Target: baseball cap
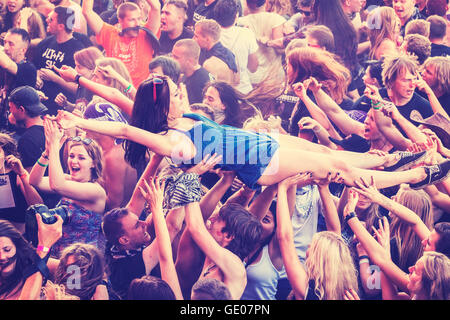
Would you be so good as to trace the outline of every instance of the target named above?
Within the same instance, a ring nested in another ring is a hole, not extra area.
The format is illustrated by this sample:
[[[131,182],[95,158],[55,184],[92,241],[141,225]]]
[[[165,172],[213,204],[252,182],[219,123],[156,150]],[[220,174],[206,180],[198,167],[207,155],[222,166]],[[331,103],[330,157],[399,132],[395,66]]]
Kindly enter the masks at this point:
[[[410,115],[410,120],[416,125],[420,124],[424,125],[433,131],[441,141],[446,148],[450,148],[450,121],[446,117],[439,113],[435,113],[431,116],[425,119],[424,120],[422,116],[417,110],[413,110]]]
[[[337,145],[341,146],[344,150],[362,153],[364,153],[370,150],[370,142],[367,140],[360,136],[355,134],[350,134],[352,135],[348,136],[344,139],[340,140],[330,137],[329,136],[330,141],[331,141]]]
[[[32,114],[36,116],[41,115],[47,111],[48,109],[41,103],[40,98],[36,90],[30,86],[21,86],[16,88],[11,92],[9,96],[8,101],[12,102],[18,107],[22,106],[24,108]]]

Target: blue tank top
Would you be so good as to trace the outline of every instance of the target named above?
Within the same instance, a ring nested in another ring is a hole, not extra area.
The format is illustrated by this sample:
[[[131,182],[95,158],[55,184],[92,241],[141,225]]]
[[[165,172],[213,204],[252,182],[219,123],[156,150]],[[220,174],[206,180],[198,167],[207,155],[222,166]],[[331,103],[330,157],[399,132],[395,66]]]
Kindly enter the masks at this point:
[[[197,152],[195,157],[182,163],[181,166],[192,166],[200,163],[207,154],[211,155],[215,153],[222,156],[222,161],[218,165],[219,168],[229,171],[235,171],[239,179],[251,188],[257,188],[257,180],[260,178],[279,146],[278,142],[267,134],[248,131],[225,125],[220,125],[213,121],[199,114],[191,113],[182,115],[197,121],[191,129],[187,131],[178,130],[186,135],[192,141],[196,148]]]
[[[279,271],[273,266],[268,249],[268,244],[263,249],[260,261],[254,264],[247,266],[247,284],[244,292],[240,300],[276,300],[275,296],[277,292],[277,285],[281,275],[281,271]]]

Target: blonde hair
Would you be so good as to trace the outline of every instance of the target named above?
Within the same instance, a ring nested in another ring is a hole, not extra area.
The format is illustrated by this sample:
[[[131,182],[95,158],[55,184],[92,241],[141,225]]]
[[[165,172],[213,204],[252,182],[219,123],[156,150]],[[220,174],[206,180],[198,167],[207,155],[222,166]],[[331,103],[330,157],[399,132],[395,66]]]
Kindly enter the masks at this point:
[[[379,18],[380,25],[376,25],[369,28],[369,39],[371,46],[369,54],[369,59],[376,59],[375,55],[382,42],[387,39],[391,40],[395,42],[396,41],[395,37],[397,20],[398,18],[393,8],[391,7],[382,6],[375,9],[370,12],[368,16],[367,21],[371,21],[376,22]]]
[[[100,58],[95,61],[97,67],[101,67],[110,66],[123,77],[126,81],[130,83],[131,82],[131,78],[129,72],[124,63],[120,60],[116,58],[108,57],[102,57],[104,58]],[[107,86],[120,90],[122,93],[126,88],[119,81],[115,79],[111,79],[111,83]]]
[[[408,22],[405,28],[405,35],[414,34],[418,34],[428,38],[430,34],[430,22],[422,19],[418,19],[416,20],[412,20]]]
[[[54,283],[49,280],[46,284],[45,287],[42,288],[41,297],[42,300],[79,300],[81,299],[77,296],[67,293],[64,285],[60,284],[59,285]]]
[[[387,89],[391,89],[393,83],[401,73],[402,74],[407,71],[414,75],[418,72],[418,64],[417,57],[410,55],[404,54],[398,53],[400,54],[385,56],[385,58],[382,67],[382,77],[384,85]]]
[[[279,116],[275,116],[271,115],[266,121],[261,116],[257,115],[246,120],[243,125],[243,129],[252,131],[269,133],[272,132],[277,131],[282,134],[287,134],[285,130],[281,127],[282,120]]]
[[[443,57],[445,56],[439,56],[435,57],[431,57],[426,60],[423,65],[424,69],[425,68],[432,64],[435,68],[435,74],[438,85],[438,89],[442,92],[450,92],[450,56]]]
[[[91,46],[92,47],[85,48],[78,51],[74,53],[74,59],[77,63],[86,68],[92,71],[94,71],[94,70],[96,66],[96,60],[100,59],[100,58],[104,57],[102,53],[97,47]]]
[[[420,239],[408,224],[396,216],[393,216],[391,223],[391,233],[397,245],[399,253],[399,258],[398,265],[401,269],[405,270],[415,262],[423,253],[423,247]],[[396,201],[407,208],[416,213],[419,217],[429,229],[433,229],[433,220],[432,203],[430,198],[426,192],[422,190],[414,190],[405,185],[401,185],[396,197]]]
[[[310,47],[304,47],[300,48],[296,48],[289,52],[285,60],[292,66],[293,74],[287,81],[291,84],[305,80],[310,77],[314,77],[319,81],[330,96],[339,104],[342,102],[347,90],[347,88],[351,80],[351,73],[345,66],[337,61],[335,55],[324,50]]]
[[[203,36],[207,36],[212,38],[214,42],[215,41],[219,41],[221,32],[221,28],[219,24],[219,23],[212,19],[204,19],[199,21],[195,23],[195,28],[200,28],[199,31]]]
[[[423,256],[423,262],[424,268],[423,268],[421,284],[422,288],[426,293],[429,300],[450,300],[450,259],[442,253],[434,252],[425,252]]]
[[[357,271],[354,264],[349,248],[341,236],[329,231],[317,232],[313,237],[309,248],[308,257],[306,261],[307,272],[310,280],[314,280],[315,284],[314,292],[322,300],[343,300],[346,290],[355,289],[353,290],[358,291]]]

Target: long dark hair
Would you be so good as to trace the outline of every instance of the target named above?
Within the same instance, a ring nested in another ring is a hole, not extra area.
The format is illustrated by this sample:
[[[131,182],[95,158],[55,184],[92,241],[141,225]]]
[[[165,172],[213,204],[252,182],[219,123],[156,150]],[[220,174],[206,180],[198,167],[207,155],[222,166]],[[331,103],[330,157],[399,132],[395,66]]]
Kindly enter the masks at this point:
[[[315,0],[312,8],[315,18],[315,23],[318,25],[325,25],[332,31],[335,42],[335,52],[343,61],[346,67],[353,71],[357,62],[357,33],[349,17],[344,12],[341,5],[340,0]]]
[[[168,125],[168,117],[170,106],[170,95],[169,86],[167,82],[167,78],[163,76],[158,76],[158,79],[162,79],[163,83],[154,82],[154,78],[148,79],[141,83],[137,91],[135,99],[131,118],[130,125],[146,130],[153,133],[167,132],[169,128]],[[125,159],[134,169],[146,162],[147,147],[138,143],[127,140],[125,143]],[[156,99],[152,99],[155,95]]]
[[[13,290],[25,281],[25,269],[34,263],[36,254],[35,250],[32,246],[11,223],[5,220],[0,220],[0,237],[5,237],[10,239],[16,248],[16,265],[13,272],[5,278],[0,274],[0,296],[5,298],[15,294],[21,290],[21,286],[14,291]]]
[[[242,128],[243,123],[249,118],[261,113],[256,107],[255,107],[241,94],[229,84],[223,81],[212,81],[205,85],[203,92],[203,96],[209,87],[213,87],[218,91],[220,99],[225,107],[224,114],[225,112],[225,119],[221,124]]]

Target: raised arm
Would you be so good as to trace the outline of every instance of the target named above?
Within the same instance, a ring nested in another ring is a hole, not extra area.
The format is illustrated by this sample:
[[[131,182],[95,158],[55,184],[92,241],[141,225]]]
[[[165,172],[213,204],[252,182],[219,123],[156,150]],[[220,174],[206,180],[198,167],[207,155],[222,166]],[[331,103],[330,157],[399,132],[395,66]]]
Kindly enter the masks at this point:
[[[214,262],[224,275],[224,283],[228,285],[232,282],[245,283],[246,281],[246,274],[244,265],[237,255],[219,245],[206,228],[198,202],[193,202],[186,205],[186,221],[187,227],[193,239],[209,259]],[[229,287],[234,299],[241,298],[237,291],[242,291],[240,290],[232,290],[238,288]]]
[[[299,259],[295,248],[293,234],[293,229],[288,206],[287,191],[291,186],[303,179],[302,174],[299,174],[286,179],[278,184],[277,213],[277,235],[282,256],[288,279],[295,294],[295,299],[305,299],[306,297],[308,285],[308,276],[306,271]]]
[[[131,116],[133,108],[134,102],[117,89],[104,85],[97,83],[82,76],[78,76],[78,83],[82,86],[88,89],[88,90],[105,99],[117,106],[128,115]],[[59,70],[56,66],[54,69],[61,77],[61,79],[70,83],[75,81],[78,75],[76,71],[71,67],[63,65]],[[133,92],[135,93],[135,88]]]
[[[76,116],[68,112],[60,110],[56,119],[61,126],[65,129],[69,129],[75,127],[96,132],[113,137],[125,139],[144,145],[157,154],[164,156],[171,156],[174,149],[173,145],[178,145],[179,141],[174,142],[168,134],[164,135],[155,134],[145,130],[119,122],[111,122],[99,121],[91,119],[84,119]]]
[[[312,91],[316,100],[317,105],[323,110],[328,117],[345,135],[349,135],[353,133],[363,136],[364,132],[364,125],[360,122],[351,118],[351,117],[347,115],[339,105],[323,90],[318,82],[315,78],[311,78],[311,83],[310,81],[309,87]]]
[[[57,221],[52,224],[46,224],[42,222],[42,217],[38,214],[36,214],[36,218],[38,227],[38,248],[36,252],[39,259],[36,272],[29,276],[25,282],[18,300],[39,300],[43,281],[44,278],[42,273],[48,273],[49,271],[44,261],[44,259],[48,253],[46,250],[50,250],[53,245],[62,237],[62,229],[63,219],[58,215],[56,215]]]
[[[94,0],[83,0],[82,7],[82,11],[83,15],[85,18],[88,25],[96,35],[99,34],[103,26],[104,22],[100,17],[93,9]]]
[[[318,187],[319,193],[322,201],[323,207],[323,212],[326,224],[327,230],[335,233],[339,235],[341,234],[341,226],[340,221],[335,202],[331,193],[329,189],[329,184],[332,182],[342,183],[343,180],[338,172],[333,178],[331,171],[326,179],[316,180],[315,182]]]
[[[153,221],[155,229],[156,239],[158,245],[159,259],[162,279],[167,282],[173,291],[177,300],[183,300],[183,298],[175,266],[173,259],[171,241],[169,233],[163,213],[162,206],[164,195],[164,188],[161,188],[160,180],[156,180],[150,179],[148,184],[144,179],[144,187],[140,187],[141,194],[147,201],[150,207],[153,217]]]
[[[374,179],[369,183],[362,181],[355,181],[355,184],[359,187],[354,189],[358,193],[363,195],[369,199],[373,202],[383,207],[403,221],[410,225],[414,231],[421,240],[428,239],[431,232],[417,214],[408,208],[393,200],[381,194],[375,186]]]
[[[158,36],[158,32],[160,28],[161,14],[161,4],[159,0],[146,0],[150,8],[149,9],[148,17],[146,25],[147,28],[155,34],[155,36]]]
[[[389,256],[384,249],[369,233],[359,220],[356,214],[350,214],[355,211],[356,204],[358,201],[358,193],[351,188],[349,191],[349,199],[344,211],[344,219],[368,254],[371,261],[381,269],[388,278],[402,290],[406,292],[409,279],[408,275],[405,273],[393,263]]]
[[[4,69],[10,73],[14,75],[16,75],[18,70],[18,66],[17,65],[4,51],[5,50],[0,50],[0,67]]]

